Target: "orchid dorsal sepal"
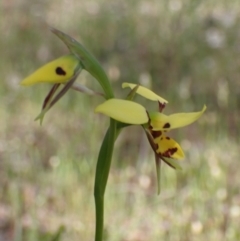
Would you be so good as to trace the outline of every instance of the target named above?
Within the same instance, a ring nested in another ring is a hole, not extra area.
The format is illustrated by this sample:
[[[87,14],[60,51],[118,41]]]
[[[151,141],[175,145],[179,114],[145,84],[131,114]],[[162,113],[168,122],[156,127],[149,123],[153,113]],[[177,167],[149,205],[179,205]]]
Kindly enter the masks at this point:
[[[29,86],[35,84],[44,82],[47,83],[52,83],[56,84],[57,83],[61,84],[65,83],[74,76],[77,71],[81,68],[82,68],[80,60],[73,54],[68,54],[52,61],[43,66],[38,69],[33,73],[22,81],[20,84],[25,86]]]
[[[161,103],[165,103],[165,104],[169,102],[163,98],[159,96],[149,89],[140,85],[125,82],[125,83],[122,84],[122,88],[124,88],[128,87],[132,89],[133,89],[137,86],[138,86],[138,90],[137,88],[136,93],[142,96],[147,99],[154,101],[159,101]]]
[[[132,101],[112,98],[106,101],[96,107],[95,112],[104,114],[120,122],[122,122],[128,124],[139,125],[144,124],[148,122],[148,116],[145,108],[141,105]]]
[[[152,130],[157,131],[159,130],[166,131],[177,128],[183,127],[189,125],[194,122],[201,117],[201,115],[205,112],[206,108],[206,106],[204,105],[202,110],[198,112],[186,113],[178,113],[170,115],[166,115],[162,113],[157,112],[153,112],[149,113],[149,116],[151,120],[150,124],[152,129]]]

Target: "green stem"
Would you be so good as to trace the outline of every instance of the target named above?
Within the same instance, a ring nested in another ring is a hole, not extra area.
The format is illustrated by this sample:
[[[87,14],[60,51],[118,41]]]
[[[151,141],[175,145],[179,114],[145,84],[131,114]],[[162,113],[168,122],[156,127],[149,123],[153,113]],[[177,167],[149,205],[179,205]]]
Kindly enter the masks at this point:
[[[96,224],[95,237],[95,241],[102,241],[103,236],[104,220],[104,195],[108,178],[111,162],[114,145],[117,136],[116,129],[116,121],[112,119],[111,118],[109,128],[106,133],[103,141],[101,147],[98,158],[95,177],[94,195],[95,199],[96,215]]]

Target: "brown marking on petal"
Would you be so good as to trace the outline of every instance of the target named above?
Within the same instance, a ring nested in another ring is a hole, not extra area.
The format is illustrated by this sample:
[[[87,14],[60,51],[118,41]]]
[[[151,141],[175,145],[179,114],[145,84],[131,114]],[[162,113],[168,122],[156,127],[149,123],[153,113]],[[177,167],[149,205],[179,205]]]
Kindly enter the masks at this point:
[[[164,124],[163,128],[170,128],[171,127],[170,123],[165,123],[167,124]]]
[[[162,132],[160,131],[152,131],[151,133],[154,139],[162,135]]]
[[[61,75],[65,76],[66,74],[66,72],[61,68],[63,67],[57,67],[55,70],[55,71],[57,75]]]
[[[161,140],[163,140],[163,137],[161,137]]]
[[[176,151],[177,153],[178,148],[176,147],[174,148],[170,148],[166,151],[163,153],[162,152],[162,156],[167,157],[171,157]]]
[[[178,148],[176,147],[174,148],[170,148],[169,152],[171,153],[172,156],[176,151],[177,153]]]
[[[168,137],[165,138],[168,140],[170,140],[170,138]]]

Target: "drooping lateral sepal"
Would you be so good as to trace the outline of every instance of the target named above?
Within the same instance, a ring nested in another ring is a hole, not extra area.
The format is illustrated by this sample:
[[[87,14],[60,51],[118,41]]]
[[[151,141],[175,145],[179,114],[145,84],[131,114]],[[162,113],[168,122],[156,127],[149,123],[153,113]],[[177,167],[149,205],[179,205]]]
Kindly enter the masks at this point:
[[[76,80],[82,69],[79,69],[77,73],[67,82],[59,92],[57,92],[59,85],[60,84],[56,84],[52,87],[47,96],[46,96],[42,106],[42,109],[40,113],[35,119],[35,121],[38,120],[40,120],[40,124],[42,124],[43,120],[44,117],[47,111],[63,97],[63,96],[72,86]]]

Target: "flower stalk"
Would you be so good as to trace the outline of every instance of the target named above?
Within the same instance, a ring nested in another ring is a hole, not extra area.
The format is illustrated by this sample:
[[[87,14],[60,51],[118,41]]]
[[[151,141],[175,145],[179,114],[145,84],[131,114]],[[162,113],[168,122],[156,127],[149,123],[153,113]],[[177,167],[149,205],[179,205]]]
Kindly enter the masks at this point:
[[[96,213],[95,237],[95,241],[103,241],[104,219],[104,196],[108,178],[110,169],[113,151],[116,135],[117,124],[116,120],[110,118],[110,124],[103,141],[99,152],[96,169],[95,176],[94,192]],[[66,34],[56,29],[51,28],[52,32],[55,34],[68,46],[69,50],[79,58],[84,69],[88,71],[92,76],[96,78],[102,87],[104,92],[105,98],[109,99],[114,97],[113,91],[108,78],[105,72],[95,57],[77,41]]]
[[[107,131],[101,146],[98,158],[95,177],[94,192],[95,201],[96,213],[96,224],[95,237],[95,241],[102,241],[104,226],[104,196],[108,178],[111,164],[113,150],[116,137],[116,121],[112,119],[110,119],[110,125]]]

